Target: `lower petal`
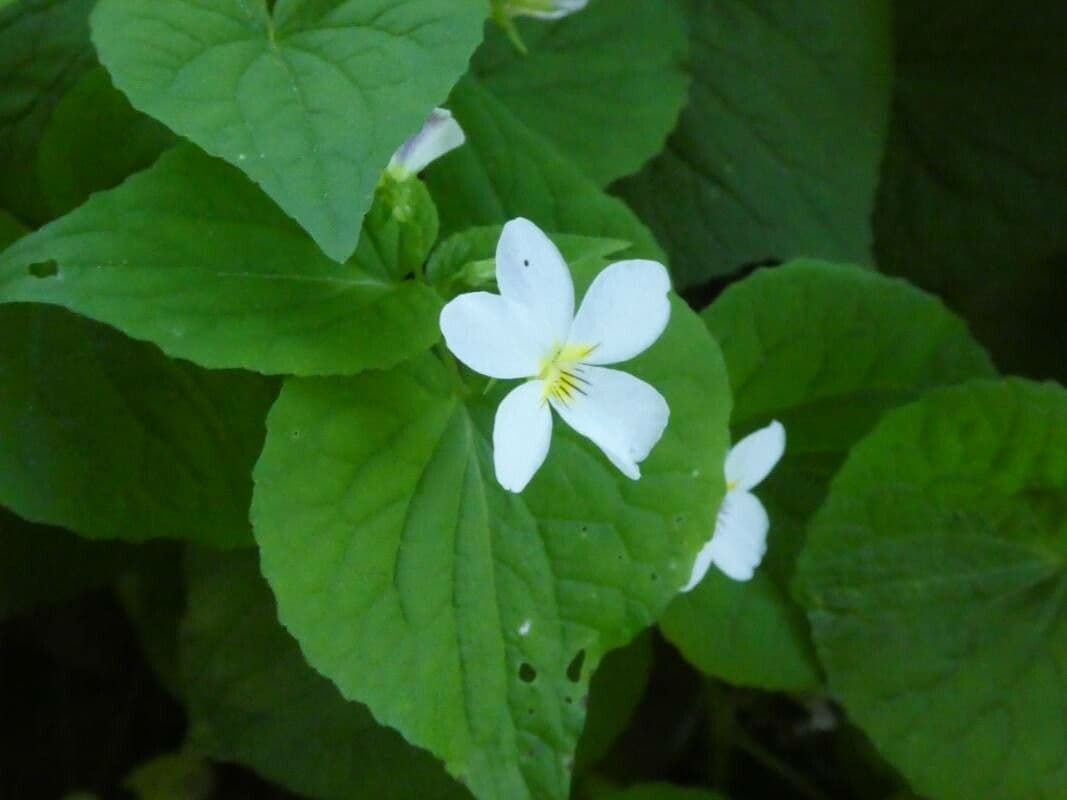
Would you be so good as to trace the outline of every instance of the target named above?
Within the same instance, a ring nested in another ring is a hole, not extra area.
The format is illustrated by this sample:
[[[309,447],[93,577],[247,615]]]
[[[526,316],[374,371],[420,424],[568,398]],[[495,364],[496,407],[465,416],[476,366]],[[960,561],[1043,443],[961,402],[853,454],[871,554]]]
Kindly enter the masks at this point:
[[[647,383],[626,373],[610,369],[581,365],[572,372],[576,388],[563,399],[553,396],[551,402],[556,411],[574,430],[592,440],[627,477],[635,480],[640,478],[639,463],[645,459],[662,436],[669,418],[669,407],[661,394]]]
[[[728,492],[720,508],[713,537],[707,546],[709,560],[731,579],[739,581],[749,581],[766,553],[769,518],[763,505],[753,494],[743,491]]]
[[[523,490],[543,463],[549,450],[552,426],[550,409],[543,399],[543,381],[530,381],[512,390],[501,403],[496,412],[493,435],[494,464],[497,480],[505,490],[518,493]]]

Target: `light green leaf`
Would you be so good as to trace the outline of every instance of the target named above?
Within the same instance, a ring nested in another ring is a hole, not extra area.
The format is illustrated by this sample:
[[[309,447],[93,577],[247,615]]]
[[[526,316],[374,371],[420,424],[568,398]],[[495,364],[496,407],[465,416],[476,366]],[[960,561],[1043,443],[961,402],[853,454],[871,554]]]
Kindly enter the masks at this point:
[[[653,622],[686,578],[721,497],[729,395],[718,349],[697,318],[677,299],[666,334],[647,352],[622,368],[653,384],[671,404],[671,423],[634,482],[623,477],[592,444],[558,422],[547,461],[521,496],[507,493],[495,482],[490,439],[494,410],[508,387],[461,395],[450,372],[430,356],[395,369],[346,379],[289,379],[270,416],[268,441],[257,469],[253,516],[264,571],[278,599],[280,616],[314,666],[335,681],[346,696],[366,703],[377,718],[433,752],[482,799],[566,798],[590,674],[604,655]],[[578,283],[585,288],[596,269],[586,269]]]
[[[634,172],[661,150],[685,103],[689,81],[684,64],[689,51],[684,13],[676,0],[651,3],[646,0],[601,0],[582,12],[549,24],[532,18],[515,20],[529,53],[523,56],[498,26],[493,26],[472,62],[472,72],[486,88],[524,124],[545,138],[601,185]]]
[[[929,388],[995,374],[986,354],[969,335],[964,324],[933,297],[900,281],[850,266],[804,261],[758,272],[727,290],[702,316],[723,349],[735,398],[732,426],[736,440],[776,418],[785,425],[788,441],[784,459],[756,492],[767,507],[772,520],[766,562],[750,583],[732,582],[713,567],[699,587],[675,601],[662,622],[663,631],[690,661],[707,673],[741,685],[793,691],[815,688],[821,680],[802,610],[792,601],[788,587],[807,521],[823,501],[831,479],[854,443],[866,434],[885,411],[915,398]]]
[[[460,83],[450,97],[449,106],[466,131],[467,144],[431,166],[425,176],[439,209],[445,235],[479,226],[501,224],[515,217],[525,216],[545,230],[632,242],[635,257],[665,258],[643,222],[621,201],[607,195],[541,135],[528,127],[494,96],[470,76]]]
[[[116,85],[140,108],[208,151],[240,167],[311,234],[322,249],[337,262],[350,258],[358,243],[362,218],[370,206],[376,184],[394,151],[419,128],[467,68],[469,58],[480,41],[489,6],[482,0],[282,0],[274,4],[244,0],[217,0],[206,5],[195,0],[101,0],[92,16],[93,40]]]
[[[106,584],[138,560],[140,549],[121,543],[87,542],[62,529],[32,524],[18,518],[0,508],[0,620],[38,604],[58,603],[76,596],[84,590]]]
[[[251,491],[250,471],[263,439],[263,421],[275,392],[274,383],[249,373],[203,371],[185,363],[170,361],[153,348],[56,308],[19,304],[0,307],[0,387],[0,502],[28,520],[66,527],[88,537],[139,540],[157,537],[190,539],[218,546],[248,543],[250,536],[247,515]]]
[[[383,278],[354,263],[339,265],[322,255],[311,240],[237,170],[186,145],[162,156],[156,165],[109,192],[96,195],[81,208],[25,238],[0,256],[0,299],[59,304],[158,345],[168,354],[214,368],[245,368],[267,373],[306,374],[343,374],[390,366],[428,348],[440,337],[437,321],[441,299],[426,285]]]
[[[920,794],[950,800],[1055,800],[1067,784],[1067,678],[1062,667],[1067,659],[1067,394],[1057,385],[1008,380],[973,383],[930,393],[923,400],[890,413],[854,450],[833,483],[827,503],[812,522],[810,539],[798,566],[815,638],[832,686],[852,716]]]
[[[88,14],[95,0],[22,0],[7,7],[0,7],[0,177],[0,204],[28,223],[39,224],[50,218],[49,209],[38,184],[37,157],[40,138],[56,104],[68,89],[96,61],[89,38]]]
[[[348,800],[359,796],[379,800],[459,800],[470,795],[446,775],[440,763],[405,742],[396,732],[378,725],[364,706],[344,700],[334,686],[306,664],[296,643],[278,623],[274,600],[259,571],[255,553],[246,551],[225,554],[191,549],[187,560],[188,609],[181,627],[181,659],[187,707],[191,722],[190,749],[215,759],[241,763],[299,793],[324,800]]]
[[[637,177],[623,184],[621,191],[668,249],[677,281],[684,287],[732,272],[746,264],[808,256],[864,262],[870,261],[870,220],[888,117],[892,69],[889,0],[819,0],[801,5],[785,0],[705,0],[690,3],[693,82],[691,101],[665,152]]]
[[[1062,211],[1067,205],[1067,140],[1054,120],[1067,118],[1067,94],[1060,89],[1067,66],[1067,5],[1032,2],[1006,4],[988,0],[952,0],[934,5],[918,0],[899,0],[896,10],[896,72],[894,112],[874,223],[878,262],[883,269],[902,275],[939,294],[964,313],[1004,367],[1067,380],[1063,354],[1067,349],[1067,334],[1060,321],[1067,294],[1067,234]]]
[[[38,172],[40,184],[52,216],[60,216],[81,204],[94,192],[112,188],[130,175],[151,165],[164,150],[175,142],[175,137],[159,123],[135,111],[120,92],[113,87],[105,70],[98,66],[82,76],[58,103],[43,133],[38,152]]]

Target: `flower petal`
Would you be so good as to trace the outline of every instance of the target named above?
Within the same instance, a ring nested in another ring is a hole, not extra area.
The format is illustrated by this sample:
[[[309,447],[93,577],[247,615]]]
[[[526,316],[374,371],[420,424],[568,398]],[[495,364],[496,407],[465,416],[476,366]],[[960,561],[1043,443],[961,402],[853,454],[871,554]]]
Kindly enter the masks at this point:
[[[557,248],[539,228],[527,219],[516,218],[505,225],[498,243],[496,253],[496,277],[501,294],[511,300],[525,306],[541,329],[542,339],[547,348],[564,343],[574,315],[574,289],[570,271]]]
[[[735,444],[729,452],[725,464],[725,475],[728,485],[744,491],[749,491],[762,482],[782,457],[786,444],[785,430],[781,423],[774,421],[767,426],[748,435]]]
[[[573,344],[595,346],[594,350],[583,360],[592,364],[612,364],[635,357],[654,343],[665,330],[670,314],[670,278],[664,266],[654,261],[632,260],[612,264],[599,273],[586,293],[570,331],[568,339]]]
[[[669,408],[665,399],[656,389],[643,381],[624,372],[592,366],[580,366],[574,374],[579,388],[564,399],[553,396],[550,400],[553,407],[573,429],[592,440],[627,477],[635,480],[640,477],[639,462],[645,459],[663,434],[669,418]]]
[[[512,0],[504,6],[510,16],[528,16],[543,19],[558,19],[581,10],[588,4],[588,0]]]
[[[551,412],[543,399],[543,381],[530,381],[512,390],[503,400],[497,410],[494,424],[493,439],[495,472],[498,481],[505,490],[518,493],[523,490],[543,463],[549,450],[552,426]]]
[[[727,493],[719,510],[714,533],[711,539],[698,554],[690,579],[682,591],[689,591],[701,581],[712,562],[732,580],[743,581],[750,580],[765,555],[769,520],[765,509],[760,501],[751,493],[743,491],[734,491]]]
[[[527,311],[499,295],[483,292],[462,294],[446,304],[440,315],[440,326],[449,350],[467,366],[481,374],[500,379],[525,378],[538,374],[543,351],[532,333]]]
[[[436,108],[430,115],[419,132],[407,140],[395,153],[388,167],[388,171],[399,180],[406,180],[419,173],[434,161],[464,144],[466,140],[465,133],[450,111],[442,108]]]

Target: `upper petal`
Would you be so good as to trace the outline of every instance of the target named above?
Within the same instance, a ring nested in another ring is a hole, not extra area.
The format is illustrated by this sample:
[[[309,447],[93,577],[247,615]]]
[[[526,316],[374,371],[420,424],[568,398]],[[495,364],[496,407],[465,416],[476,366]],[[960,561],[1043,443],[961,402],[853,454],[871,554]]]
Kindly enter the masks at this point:
[[[670,314],[670,278],[664,266],[654,261],[630,260],[612,264],[600,272],[585,295],[568,337],[571,343],[595,347],[585,361],[594,364],[610,364],[633,358],[651,346],[665,330]]]
[[[429,164],[465,143],[466,139],[464,131],[448,109],[436,108],[430,115],[419,132],[407,140],[395,153],[388,167],[389,172],[400,180],[404,180],[413,176],[425,169]]]
[[[477,372],[494,378],[505,379],[530,377],[538,373],[543,350],[531,332],[525,310],[501,296],[485,292],[462,294],[445,305],[440,316],[440,326],[448,348],[466,365]]]
[[[579,366],[574,374],[577,390],[572,392],[564,399],[553,397],[550,401],[553,407],[573,429],[592,440],[627,477],[637,480],[640,476],[639,463],[646,458],[665,430],[669,416],[669,405],[658,391],[643,381],[620,371],[590,366]]]
[[[728,453],[725,465],[725,475],[728,485],[748,492],[760,483],[770,472],[784,454],[786,443],[785,427],[777,421],[772,421],[769,425],[750,434],[735,444]]]
[[[530,381],[512,390],[503,400],[497,410],[494,425],[493,437],[495,473],[498,481],[505,490],[518,493],[523,490],[547,457],[550,443],[552,426],[551,413],[543,398],[543,383],[539,381]]]
[[[769,521],[766,511],[761,502],[751,493],[744,491],[728,492],[720,508],[713,537],[708,545],[710,559],[721,571],[734,580],[745,581],[750,580],[766,553]]]
[[[496,253],[496,272],[499,289],[503,296],[526,307],[548,341],[548,345],[564,343],[574,315],[574,289],[570,270],[556,247],[538,227],[528,220],[518,217],[505,225],[498,243]]]

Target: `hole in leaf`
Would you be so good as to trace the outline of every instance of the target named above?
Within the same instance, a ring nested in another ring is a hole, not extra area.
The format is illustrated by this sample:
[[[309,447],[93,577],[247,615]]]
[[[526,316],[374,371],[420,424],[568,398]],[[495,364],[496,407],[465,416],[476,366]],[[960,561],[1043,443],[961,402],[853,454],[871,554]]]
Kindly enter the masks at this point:
[[[519,669],[519,676],[522,681],[526,683],[531,683],[537,678],[537,672],[529,663],[523,662]]]
[[[570,681],[576,683],[580,681],[585,657],[585,650],[583,649],[577,653],[568,666],[566,671],[567,677]]]
[[[59,268],[57,262],[53,260],[30,264],[27,268],[28,273],[34,277],[39,278],[55,277],[59,272]]]

